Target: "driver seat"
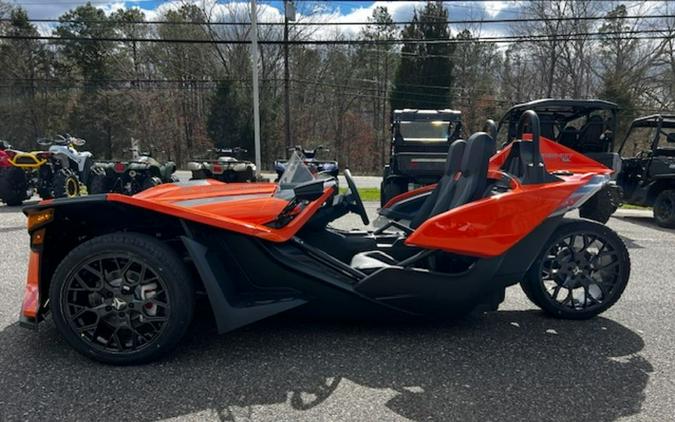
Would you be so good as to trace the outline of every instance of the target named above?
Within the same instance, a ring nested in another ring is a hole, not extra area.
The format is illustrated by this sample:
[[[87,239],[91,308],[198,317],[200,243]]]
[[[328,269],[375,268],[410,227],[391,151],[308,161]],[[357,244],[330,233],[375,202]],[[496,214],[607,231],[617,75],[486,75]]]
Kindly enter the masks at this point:
[[[427,206],[427,202],[432,203],[433,207],[429,206],[432,210],[420,221],[415,221],[419,225],[435,216],[483,197],[487,186],[489,161],[496,148],[495,140],[484,132],[479,132],[472,135],[466,142],[466,147],[461,147],[464,151],[458,173],[439,183],[434,192],[438,191],[436,199],[432,202],[429,197],[422,207]],[[353,256],[350,264],[352,268],[365,271],[396,265],[397,261],[382,251],[374,250],[359,253]],[[451,147],[446,163],[446,170],[451,169],[452,148]],[[418,226],[410,226],[414,229]],[[461,141],[456,141],[454,145]]]

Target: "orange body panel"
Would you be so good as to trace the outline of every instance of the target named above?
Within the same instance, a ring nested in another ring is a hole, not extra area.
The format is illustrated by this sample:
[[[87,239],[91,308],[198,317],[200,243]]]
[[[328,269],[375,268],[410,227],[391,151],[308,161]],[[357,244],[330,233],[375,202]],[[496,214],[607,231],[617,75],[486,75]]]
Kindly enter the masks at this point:
[[[31,251],[29,262],[28,271],[22,306],[21,314],[28,318],[36,318],[40,306],[39,297],[39,280],[40,254],[35,251]]]
[[[273,220],[289,202],[272,196],[276,186],[272,184],[226,184],[209,180],[214,187],[204,194],[204,185],[193,191],[193,186],[174,185],[172,189],[160,189],[162,185],[131,197],[119,194],[107,194],[106,199],[112,202],[118,202],[168,215],[275,242],[285,242],[294,236],[311,216],[334,194],[334,187],[326,188],[322,196],[302,209],[292,221],[282,228],[273,228],[263,225]],[[239,185],[229,189],[229,185]],[[275,188],[270,191],[270,186]],[[260,185],[256,190],[256,185]]]
[[[593,172],[597,174],[608,174],[612,173],[612,169],[608,168],[600,163],[554,141],[544,137],[540,137],[540,151],[546,168],[549,172],[568,171],[581,174]],[[497,169],[501,167],[509,153],[511,148],[511,143],[501,150],[490,159],[490,169]],[[531,140],[531,134],[523,134],[523,140]]]
[[[210,179],[206,179],[179,184],[162,184],[134,195],[137,198],[150,200],[171,201],[198,199],[231,195],[268,194],[274,193],[277,189],[277,185],[273,183],[225,183]]]
[[[437,249],[460,254],[487,257],[492,257],[501,255],[518,242],[562,205],[575,190],[589,181],[594,174],[566,176],[562,182],[533,185],[521,185],[516,183],[515,188],[507,193],[497,195],[467,204],[436,216],[426,221],[406,239],[406,245],[430,249]]]

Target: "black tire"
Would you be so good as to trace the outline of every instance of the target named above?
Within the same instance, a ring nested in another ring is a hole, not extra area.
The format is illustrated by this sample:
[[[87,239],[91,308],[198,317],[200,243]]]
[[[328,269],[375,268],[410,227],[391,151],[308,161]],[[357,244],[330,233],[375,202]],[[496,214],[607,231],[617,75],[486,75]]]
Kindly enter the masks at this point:
[[[199,180],[206,179],[207,177],[207,175],[205,171],[203,170],[194,170],[193,172],[192,170],[192,175],[190,179],[191,180]]]
[[[659,226],[666,228],[675,228],[675,190],[663,190],[657,197],[654,204],[653,215],[656,222]]]
[[[404,180],[389,178],[391,179],[384,180],[381,185],[381,206],[384,206],[390,199],[407,191],[408,183]]]
[[[594,317],[611,307],[621,296],[627,284],[630,273],[630,260],[627,249],[619,236],[609,228],[599,223],[585,220],[565,220],[551,237],[521,283],[521,286],[533,303],[547,313],[559,318],[580,320]],[[557,299],[561,290],[568,291],[562,302]],[[583,294],[583,304],[578,297],[578,293]]]
[[[53,319],[58,330],[74,349],[88,357],[104,363],[119,365],[138,364],[154,360],[173,349],[186,333],[192,320],[194,305],[194,291],[190,274],[177,253],[154,237],[137,233],[113,233],[94,238],[76,247],[61,261],[53,275],[49,291]],[[156,293],[148,297],[142,297],[149,291],[142,286],[154,288]],[[76,282],[82,292],[70,288]],[[115,324],[118,328],[106,339]],[[149,320],[162,320],[159,330],[156,325],[161,322]],[[109,264],[110,259],[115,261],[116,266]],[[154,331],[149,337],[150,326]],[[126,294],[124,288],[131,285]],[[150,311],[154,305],[154,316]],[[77,324],[85,324],[78,329]]]
[[[579,210],[579,214],[581,217],[599,222],[603,224],[607,223],[612,214],[618,209],[613,199],[609,188],[605,187],[599,191],[581,206]]]
[[[150,176],[152,177],[147,177],[143,182],[142,186],[141,187],[141,191],[143,191],[152,188],[161,184],[162,184],[162,180],[158,177],[154,177]]]
[[[25,171],[16,167],[9,167],[4,169],[0,173],[0,199],[9,206],[20,206],[27,197],[28,183]]]
[[[88,189],[90,194],[98,194],[109,193],[111,190],[111,186],[110,179],[104,174],[93,174],[91,177]]]
[[[69,170],[61,169],[55,175],[53,179],[53,194],[55,198],[70,198],[80,196],[80,182],[77,176]]]

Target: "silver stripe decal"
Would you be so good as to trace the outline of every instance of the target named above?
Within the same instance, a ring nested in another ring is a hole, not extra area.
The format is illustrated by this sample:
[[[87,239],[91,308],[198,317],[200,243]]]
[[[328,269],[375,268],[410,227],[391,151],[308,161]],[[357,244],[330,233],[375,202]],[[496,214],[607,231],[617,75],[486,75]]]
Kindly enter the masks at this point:
[[[209,204],[224,202],[228,202],[237,200],[248,199],[262,198],[267,197],[267,198],[271,197],[271,192],[266,194],[254,194],[232,195],[221,196],[208,198],[204,198],[188,200],[181,201],[174,203],[174,205],[186,207],[191,207]]]

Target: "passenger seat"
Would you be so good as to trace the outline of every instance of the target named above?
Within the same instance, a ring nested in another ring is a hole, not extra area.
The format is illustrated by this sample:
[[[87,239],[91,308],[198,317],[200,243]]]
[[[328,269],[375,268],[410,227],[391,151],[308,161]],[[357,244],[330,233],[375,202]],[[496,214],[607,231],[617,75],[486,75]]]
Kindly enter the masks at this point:
[[[494,139],[484,132],[479,132],[474,134],[466,141],[457,179],[440,182],[436,188],[437,194],[434,201],[430,201],[431,195],[423,205],[432,209],[424,218],[415,218],[416,226],[410,226],[416,228],[430,218],[460,206],[481,198],[486,190],[489,160],[496,150],[496,144]],[[356,269],[363,270],[370,270],[395,265],[394,259],[380,251],[376,250],[362,252],[354,255],[351,261],[351,266]],[[450,167],[453,158],[453,151],[451,147],[446,160],[446,168]]]

